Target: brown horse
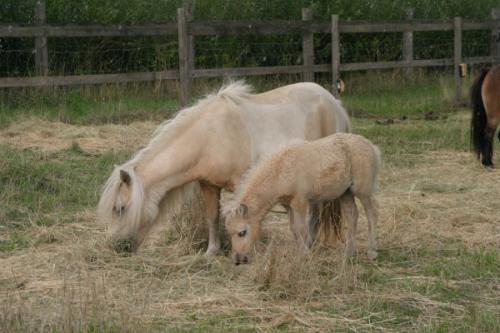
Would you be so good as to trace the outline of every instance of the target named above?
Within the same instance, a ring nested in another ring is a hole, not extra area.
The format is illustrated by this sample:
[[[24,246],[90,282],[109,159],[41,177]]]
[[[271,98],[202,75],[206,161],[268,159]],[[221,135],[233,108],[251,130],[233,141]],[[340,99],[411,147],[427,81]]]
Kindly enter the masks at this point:
[[[493,140],[495,132],[500,121],[500,64],[490,69],[483,69],[471,88],[471,104],[472,108],[471,131],[471,145],[478,158],[481,158],[482,164],[487,167],[493,167],[492,157],[493,153]]]

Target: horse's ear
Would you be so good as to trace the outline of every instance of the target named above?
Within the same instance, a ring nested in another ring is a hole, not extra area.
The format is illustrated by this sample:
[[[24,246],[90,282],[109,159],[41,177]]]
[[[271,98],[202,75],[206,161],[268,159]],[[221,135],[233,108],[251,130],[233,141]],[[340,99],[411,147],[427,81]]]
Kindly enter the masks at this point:
[[[127,171],[123,170],[120,170],[120,177],[121,181],[127,185],[130,185],[131,181],[131,179],[130,175]]]
[[[244,204],[240,204],[240,206],[238,208],[238,214],[243,217],[247,217],[248,211],[248,206]]]

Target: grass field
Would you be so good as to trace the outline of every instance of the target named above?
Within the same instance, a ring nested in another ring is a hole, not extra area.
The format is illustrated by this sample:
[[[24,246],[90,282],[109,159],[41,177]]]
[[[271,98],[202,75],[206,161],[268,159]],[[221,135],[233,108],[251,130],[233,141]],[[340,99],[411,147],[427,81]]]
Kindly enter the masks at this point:
[[[372,87],[357,85],[354,77],[344,102],[353,113],[354,131],[368,137],[383,149],[384,161],[377,197],[380,208],[378,231],[379,256],[375,263],[366,260],[366,217],[361,213],[357,255],[352,261],[342,262],[340,250],[324,250],[308,255],[297,253],[284,215],[270,214],[267,218],[265,251],[252,266],[234,266],[227,256],[203,257],[203,225],[189,219],[190,211],[199,208],[196,203],[187,204],[184,213],[160,224],[137,254],[129,256],[118,255],[104,246],[104,226],[96,222],[95,207],[101,187],[115,163],[123,162],[144,143],[162,118],[171,114],[178,106],[171,96],[152,90],[148,94],[138,88],[124,91],[114,88],[51,92],[18,92],[3,97],[0,107],[0,332],[44,331],[53,332],[83,331],[88,332],[164,331],[175,332],[236,331],[311,332],[500,332],[500,200],[499,170],[485,171],[469,152],[469,111],[450,107],[450,79],[424,80],[403,87],[382,78],[374,78]],[[497,149],[495,161],[500,164],[500,153]],[[425,114],[432,114],[432,120],[426,120]]]

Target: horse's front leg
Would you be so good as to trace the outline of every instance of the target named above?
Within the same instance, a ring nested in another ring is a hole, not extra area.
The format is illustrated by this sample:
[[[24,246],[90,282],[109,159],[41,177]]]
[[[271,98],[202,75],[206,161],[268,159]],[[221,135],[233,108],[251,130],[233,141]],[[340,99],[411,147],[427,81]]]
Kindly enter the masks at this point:
[[[209,242],[207,250],[205,254],[210,256],[219,254],[220,248],[220,241],[219,218],[219,213],[220,197],[221,189],[217,187],[207,183],[201,183],[201,190],[203,197],[205,205],[205,215],[206,221],[208,225],[209,237]]]

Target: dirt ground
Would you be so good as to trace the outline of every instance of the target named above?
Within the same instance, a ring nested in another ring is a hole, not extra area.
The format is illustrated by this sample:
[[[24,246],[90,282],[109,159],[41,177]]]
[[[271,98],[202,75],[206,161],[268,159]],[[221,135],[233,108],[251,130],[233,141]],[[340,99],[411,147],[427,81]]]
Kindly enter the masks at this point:
[[[317,254],[317,260],[302,262],[300,256],[290,259],[295,254],[286,216],[282,214],[269,214],[265,228],[273,240],[262,260],[251,267],[234,267],[226,256],[207,258],[202,255],[201,246],[193,246],[189,233],[193,230],[182,216],[160,224],[137,254],[130,256],[120,256],[103,247],[104,227],[96,221],[94,207],[80,212],[76,222],[52,227],[33,226],[29,232],[34,237],[51,237],[56,241],[9,253],[0,253],[0,279],[3,319],[23,318],[28,331],[57,325],[61,331],[82,330],[91,324],[105,331],[135,331],[144,327],[190,327],[195,324],[203,330],[211,330],[219,326],[224,330],[293,330],[317,332],[329,329],[364,331],[395,331],[425,327],[425,321],[437,320],[448,313],[451,318],[461,319],[466,307],[461,301],[446,302],[402,285],[397,281],[427,281],[441,278],[425,276],[419,268],[427,260],[460,242],[466,249],[485,248],[500,248],[500,169],[486,172],[468,153],[442,150],[423,153],[414,167],[398,167],[387,163],[382,169],[377,196],[380,208],[378,235],[380,254],[379,263],[369,263],[366,259],[366,220],[361,208],[356,260],[350,265],[343,264],[338,252]],[[0,131],[0,143],[47,151],[66,149],[76,142],[85,151],[100,153],[117,146],[133,151],[145,143],[158,123],[147,122],[133,123],[129,125],[77,126],[62,123],[31,120],[14,124]],[[388,303],[407,304],[419,311],[404,324],[393,324],[395,314],[391,312],[372,317],[370,305],[381,299]],[[497,287],[490,290],[477,290],[484,297],[497,300],[486,302],[484,306],[492,311],[500,310],[498,303],[500,292]],[[399,253],[409,254],[404,265],[385,259],[394,257]],[[365,275],[374,270],[383,281],[369,283]],[[442,282],[451,286],[464,282],[449,279]],[[426,248],[430,253],[421,258],[419,251]]]

